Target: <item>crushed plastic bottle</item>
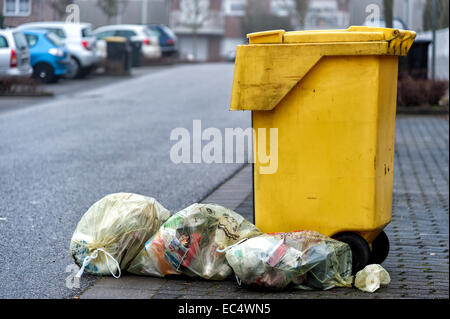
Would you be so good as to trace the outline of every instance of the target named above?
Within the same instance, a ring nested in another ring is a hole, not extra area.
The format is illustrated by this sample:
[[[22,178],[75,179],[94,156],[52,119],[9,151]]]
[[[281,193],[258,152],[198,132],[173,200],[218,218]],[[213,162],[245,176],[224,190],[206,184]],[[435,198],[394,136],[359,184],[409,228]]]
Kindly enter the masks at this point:
[[[389,274],[381,265],[377,264],[372,264],[367,266],[356,274],[355,279],[355,287],[362,291],[368,292],[372,293],[378,290],[381,286],[389,284],[391,280]]]

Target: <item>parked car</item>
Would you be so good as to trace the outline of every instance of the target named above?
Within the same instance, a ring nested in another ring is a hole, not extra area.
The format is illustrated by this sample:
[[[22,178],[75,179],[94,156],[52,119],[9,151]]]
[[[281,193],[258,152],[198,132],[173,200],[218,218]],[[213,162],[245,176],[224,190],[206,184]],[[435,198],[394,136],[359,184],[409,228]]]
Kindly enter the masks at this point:
[[[178,54],[177,37],[173,31],[165,25],[157,24],[152,24],[147,27],[152,31],[158,36],[159,40],[159,44],[161,48],[162,54],[164,57],[171,56]]]
[[[57,82],[59,78],[66,74],[68,64],[70,63],[70,56],[64,45],[64,41],[52,31],[45,30],[41,29],[42,30],[24,30],[23,33],[27,41],[30,52],[30,63],[33,68],[33,77],[41,80],[42,82],[47,83]]]
[[[22,32],[15,29],[0,29],[0,76],[9,76],[18,77],[22,76],[27,77],[32,74],[32,69],[30,65],[30,54],[25,37]]]
[[[104,38],[114,36],[124,37],[132,41],[137,41],[142,42],[142,55],[148,59],[157,59],[161,57],[161,50],[157,35],[152,32],[144,25],[121,24],[123,25],[111,25],[100,27],[92,32],[97,39],[97,44],[102,57],[106,58],[107,54],[106,45]]]
[[[80,78],[85,76],[100,64],[100,57],[97,51],[95,38],[91,33],[91,24],[87,23],[76,23],[54,22],[34,22],[24,24],[18,27],[22,30],[31,29],[45,29],[53,32],[64,40],[65,45],[71,56],[71,64],[66,75],[69,78]]]

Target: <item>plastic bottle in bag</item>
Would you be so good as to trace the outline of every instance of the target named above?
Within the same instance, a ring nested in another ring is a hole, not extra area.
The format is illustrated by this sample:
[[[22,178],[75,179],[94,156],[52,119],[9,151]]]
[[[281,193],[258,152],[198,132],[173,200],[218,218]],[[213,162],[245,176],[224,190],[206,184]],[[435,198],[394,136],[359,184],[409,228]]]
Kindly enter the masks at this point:
[[[157,234],[147,242],[144,248],[133,261],[127,271],[141,275],[149,275],[161,277],[172,274],[178,274],[182,273],[191,276],[198,276],[206,279],[221,280],[231,275],[232,271],[226,261],[223,249],[236,243],[243,239],[260,235],[261,233],[255,226],[233,211],[221,206],[212,204],[194,204],[171,216],[161,227]]]

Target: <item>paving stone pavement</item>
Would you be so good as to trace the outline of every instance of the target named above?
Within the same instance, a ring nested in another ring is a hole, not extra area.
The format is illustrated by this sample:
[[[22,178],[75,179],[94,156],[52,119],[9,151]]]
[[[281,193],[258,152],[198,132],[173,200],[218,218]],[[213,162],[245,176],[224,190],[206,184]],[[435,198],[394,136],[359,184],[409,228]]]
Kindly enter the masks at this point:
[[[162,279],[127,275],[119,279],[104,277],[82,295],[81,298],[172,298],[187,299],[210,298],[258,299],[271,298],[277,299],[330,298],[372,298],[376,299],[393,298],[449,298],[449,118],[425,116],[400,116],[397,121],[396,134],[394,181],[393,212],[392,222],[385,230],[391,241],[391,250],[389,256],[383,264],[391,276],[391,283],[372,294],[349,288],[340,288],[327,291],[308,291],[288,290],[281,292],[276,292],[239,287],[233,279],[219,282],[194,279],[182,276]],[[253,198],[251,186],[251,166],[247,165],[207,198],[203,202],[214,202],[234,209],[248,219],[253,221]]]

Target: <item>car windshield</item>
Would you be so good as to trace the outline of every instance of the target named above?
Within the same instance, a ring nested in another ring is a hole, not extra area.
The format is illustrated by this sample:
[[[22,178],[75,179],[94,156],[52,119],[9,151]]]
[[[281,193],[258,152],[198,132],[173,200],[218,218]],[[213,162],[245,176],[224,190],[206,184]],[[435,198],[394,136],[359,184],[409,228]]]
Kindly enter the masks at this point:
[[[160,34],[153,29],[146,28],[145,27],[144,32],[147,36],[153,36],[160,37]]]
[[[60,28],[44,27],[38,29],[42,29],[51,31],[61,38],[64,39],[66,38],[66,35],[64,30]]]
[[[58,35],[52,31],[51,31],[46,34],[46,38],[54,45],[59,47],[64,45],[64,41]]]
[[[25,35],[29,48],[32,48],[37,44],[38,40],[38,36],[37,36],[33,34],[25,34]]]
[[[88,37],[92,36],[91,30],[88,26],[87,28],[83,28],[81,31],[82,35],[82,37]]]
[[[169,37],[174,38],[176,38],[176,36],[174,32],[169,28],[165,26],[161,26],[162,29],[167,33]]]
[[[151,26],[149,26],[146,30],[146,32],[154,33],[155,35],[160,36],[161,34],[161,33],[158,28]]]
[[[14,31],[13,36],[15,43],[16,47],[20,49],[24,49],[28,47],[26,39],[22,32],[15,32]]]

